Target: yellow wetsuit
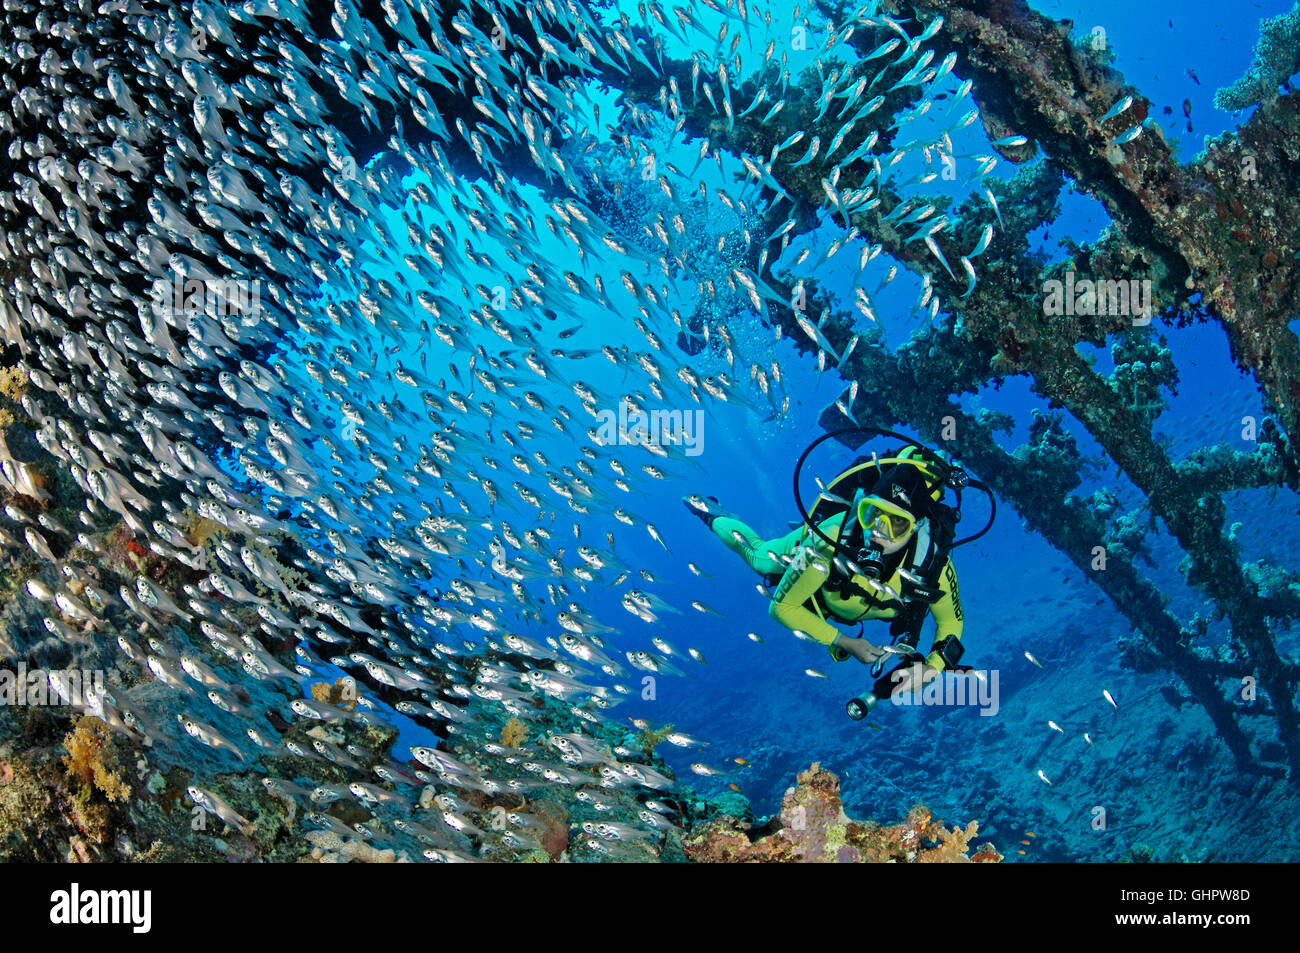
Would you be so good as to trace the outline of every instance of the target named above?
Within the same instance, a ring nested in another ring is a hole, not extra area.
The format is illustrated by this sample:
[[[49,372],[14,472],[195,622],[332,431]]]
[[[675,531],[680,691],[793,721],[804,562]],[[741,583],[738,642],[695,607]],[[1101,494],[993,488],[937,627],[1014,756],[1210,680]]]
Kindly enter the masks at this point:
[[[777,539],[764,540],[735,517],[719,517],[713,521],[712,530],[754,570],[768,576],[780,575],[769,610],[769,615],[791,630],[801,631],[828,648],[841,632],[826,617],[852,624],[862,621],[893,621],[904,607],[900,601],[883,596],[854,595],[844,600],[835,589],[824,587],[830,572],[832,546],[803,526]],[[939,577],[940,599],[929,607],[937,625],[935,643],[953,635],[960,640],[964,627],[955,567],[949,557]],[[911,553],[928,544],[928,526],[922,520],[907,548],[907,554],[886,584],[895,594],[906,588],[900,572],[911,565]],[[829,537],[836,540],[846,514],[841,512],[826,519],[818,526]],[[938,653],[932,649],[925,661],[941,671],[946,665]],[[852,579],[859,589],[867,590],[867,580],[857,575]],[[793,557],[787,567],[782,556]]]

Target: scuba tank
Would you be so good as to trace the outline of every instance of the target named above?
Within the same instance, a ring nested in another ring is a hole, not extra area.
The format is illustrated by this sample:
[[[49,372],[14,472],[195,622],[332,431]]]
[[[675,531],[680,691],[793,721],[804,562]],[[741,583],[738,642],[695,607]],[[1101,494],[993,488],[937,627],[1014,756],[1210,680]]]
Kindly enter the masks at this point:
[[[832,577],[826,585],[838,588],[842,598],[865,593],[853,580],[858,575],[870,584],[898,570],[897,562],[887,566],[887,556],[873,543],[856,518],[859,501],[874,488],[888,467],[904,465],[915,467],[921,478],[920,485],[927,496],[922,505],[914,507],[916,518],[928,520],[932,544],[919,573],[905,572],[907,605],[894,622],[917,621],[909,609],[921,609],[943,597],[936,580],[952,549],[978,539],[990,530],[996,518],[996,498],[986,484],[970,478],[965,470],[941,454],[904,435],[877,428],[848,428],[824,433],[804,450],[795,468],[793,483],[796,505],[808,529],[832,546]],[[895,438],[903,442],[902,450],[884,456],[861,457],[827,484],[809,512],[804,506],[799,487],[802,466],[813,450],[828,439],[855,434]],[[882,660],[873,665],[872,674],[876,679],[871,689],[851,699],[845,706],[850,718],[863,720],[882,698],[890,697],[894,672],[920,658],[915,645],[918,635],[906,632],[910,625],[891,626],[897,646],[907,647],[898,667],[884,675]],[[988,496],[991,510],[989,520],[976,534],[954,540],[956,524],[961,518],[962,491],[969,486]],[[822,532],[819,523],[845,509],[847,515],[836,540]],[[942,501],[950,489],[956,502],[948,505]]]

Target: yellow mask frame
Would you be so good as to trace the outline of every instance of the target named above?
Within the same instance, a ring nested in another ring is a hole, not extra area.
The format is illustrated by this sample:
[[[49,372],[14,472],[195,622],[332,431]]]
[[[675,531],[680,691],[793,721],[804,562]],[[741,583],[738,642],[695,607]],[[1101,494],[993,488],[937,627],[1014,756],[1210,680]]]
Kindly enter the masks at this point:
[[[873,524],[881,529],[879,534],[894,542],[905,538],[915,529],[916,519],[905,510],[895,504],[876,496],[868,496],[860,500],[856,516],[865,531],[871,533]]]

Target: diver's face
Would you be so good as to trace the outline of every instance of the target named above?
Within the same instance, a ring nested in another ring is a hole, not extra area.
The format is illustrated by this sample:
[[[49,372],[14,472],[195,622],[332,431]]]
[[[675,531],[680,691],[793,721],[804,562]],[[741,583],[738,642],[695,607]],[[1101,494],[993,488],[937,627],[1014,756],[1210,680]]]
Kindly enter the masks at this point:
[[[884,553],[889,554],[899,551],[907,545],[913,534],[911,529],[903,535],[896,539],[882,533],[877,528],[873,527],[871,538],[874,544]]]
[[[888,512],[878,507],[871,507],[863,512],[864,525],[868,530],[873,544],[885,553],[893,553],[907,545],[915,528],[915,523],[897,514]]]

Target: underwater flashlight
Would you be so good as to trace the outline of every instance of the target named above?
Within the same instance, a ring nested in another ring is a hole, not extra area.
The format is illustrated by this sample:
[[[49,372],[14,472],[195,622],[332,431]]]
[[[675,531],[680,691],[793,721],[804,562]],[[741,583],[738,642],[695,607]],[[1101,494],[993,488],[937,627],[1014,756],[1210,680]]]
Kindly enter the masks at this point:
[[[876,695],[869,690],[850,700],[846,705],[846,711],[851,720],[862,721],[874,708],[878,702]]]

